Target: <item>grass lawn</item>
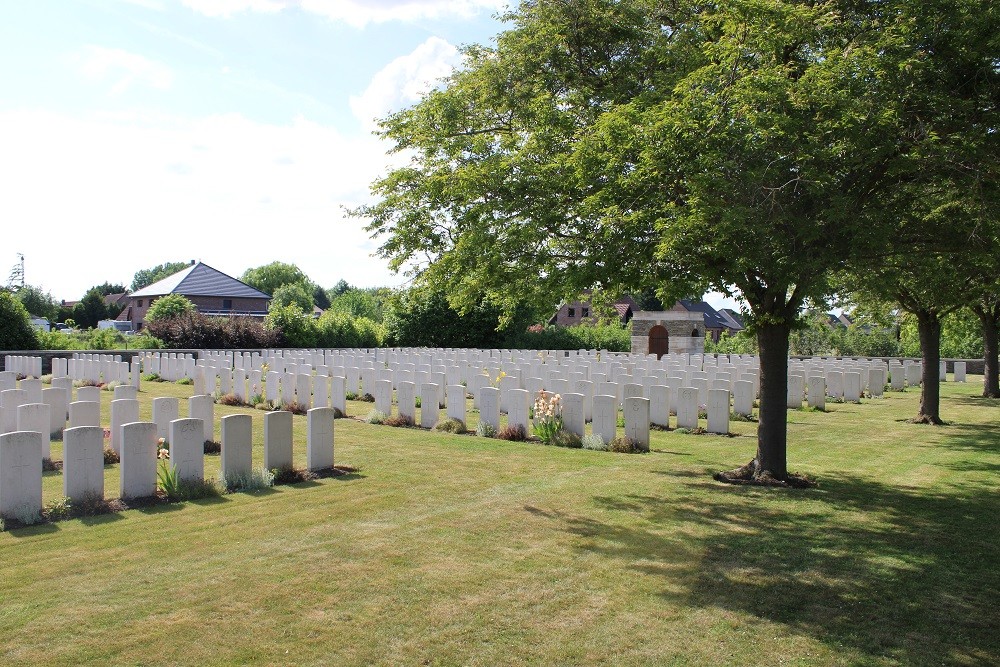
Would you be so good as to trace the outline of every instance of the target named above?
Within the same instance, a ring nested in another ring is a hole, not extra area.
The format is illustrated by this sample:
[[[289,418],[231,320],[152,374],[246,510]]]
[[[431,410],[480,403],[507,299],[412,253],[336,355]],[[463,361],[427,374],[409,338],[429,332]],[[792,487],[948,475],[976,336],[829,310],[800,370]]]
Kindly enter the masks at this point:
[[[819,478],[820,488],[796,491],[722,486],[709,473],[744,463],[754,455],[753,423],[733,423],[738,438],[653,432],[652,452],[644,456],[573,450],[337,420],[335,461],[359,468],[353,475],[268,490],[0,532],[0,665],[227,665],[231,664],[582,665],[1000,665],[1000,537],[1000,401],[980,399],[981,377],[967,383],[942,385],[944,428],[905,423],[918,410],[916,390],[858,404],[828,404],[829,412],[789,411],[789,467]],[[146,382],[140,395],[146,419],[154,395],[190,396],[192,387]],[[296,464],[304,465],[305,417],[295,417]],[[60,473],[45,473],[45,502],[61,496]],[[262,411],[254,414],[256,463],[262,459]],[[108,497],[118,493],[118,466],[106,467]],[[349,414],[363,417],[372,404],[350,403]],[[217,475],[219,456],[207,456],[206,475]],[[216,417],[241,410],[216,405]]]

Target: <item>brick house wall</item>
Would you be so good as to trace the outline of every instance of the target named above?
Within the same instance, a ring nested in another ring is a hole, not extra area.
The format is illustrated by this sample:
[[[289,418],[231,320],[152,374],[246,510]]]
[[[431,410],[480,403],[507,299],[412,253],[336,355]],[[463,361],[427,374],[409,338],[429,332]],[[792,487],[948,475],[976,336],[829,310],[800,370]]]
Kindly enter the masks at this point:
[[[237,314],[250,312],[254,313],[267,312],[269,300],[258,298],[238,298],[203,296],[186,296],[196,307],[200,312],[231,311]],[[159,297],[138,298],[132,297],[129,302],[130,314],[130,319],[135,330],[140,330],[144,324],[145,316],[153,302]]]

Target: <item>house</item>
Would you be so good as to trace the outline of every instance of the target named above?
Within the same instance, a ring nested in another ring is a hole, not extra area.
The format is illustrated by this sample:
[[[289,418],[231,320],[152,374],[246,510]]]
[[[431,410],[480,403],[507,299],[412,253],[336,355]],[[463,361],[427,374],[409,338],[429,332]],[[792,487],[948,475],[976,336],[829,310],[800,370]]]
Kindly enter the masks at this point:
[[[117,319],[130,321],[137,332],[143,327],[145,314],[156,299],[169,294],[178,294],[192,301],[199,312],[207,315],[222,316],[231,316],[235,315],[261,317],[266,316],[271,296],[201,262],[197,262],[174,274],[128,295],[128,304]]]
[[[714,342],[718,342],[723,332],[728,331],[731,335],[736,333],[744,328],[742,324],[734,318],[719,312],[705,301],[695,301],[687,299],[680,299],[669,311],[678,312],[701,313],[704,321],[704,335],[711,338]]]
[[[596,324],[598,319],[596,315],[592,313],[592,304],[588,301],[574,301],[562,303],[556,313],[549,319],[548,324],[554,324],[560,326],[572,326],[582,324]],[[639,310],[637,303],[632,297],[627,295],[615,301],[612,305],[622,326],[626,324],[632,319],[634,312]]]
[[[112,313],[123,309],[127,307],[129,299],[129,295],[127,291],[123,293],[109,294],[103,297],[105,304]]]

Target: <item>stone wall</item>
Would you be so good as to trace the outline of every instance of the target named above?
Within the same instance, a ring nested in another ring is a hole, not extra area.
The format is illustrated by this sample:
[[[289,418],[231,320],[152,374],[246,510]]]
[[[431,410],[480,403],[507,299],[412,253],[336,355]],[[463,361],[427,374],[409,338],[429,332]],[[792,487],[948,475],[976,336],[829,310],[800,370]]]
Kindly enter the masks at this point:
[[[704,318],[701,313],[692,313],[683,310],[679,311],[640,311],[634,314],[632,321],[631,352],[638,354],[649,354],[649,333],[655,325],[663,326],[668,332],[669,353],[704,353],[704,337],[705,333]],[[698,336],[691,336],[696,331]]]

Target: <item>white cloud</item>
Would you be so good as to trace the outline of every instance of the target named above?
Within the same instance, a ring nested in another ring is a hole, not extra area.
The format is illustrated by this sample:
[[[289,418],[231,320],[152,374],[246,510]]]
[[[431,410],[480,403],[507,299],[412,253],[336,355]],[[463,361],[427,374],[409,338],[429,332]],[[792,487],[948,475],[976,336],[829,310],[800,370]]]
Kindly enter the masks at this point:
[[[182,0],[183,4],[195,11],[213,17],[227,17],[246,11],[273,13],[287,8],[298,7],[303,11],[324,16],[334,21],[342,21],[354,27],[363,27],[369,23],[378,23],[392,21],[409,21],[450,17],[469,18],[485,11],[491,12],[500,10],[507,6],[507,0]]]
[[[461,60],[457,48],[441,38],[430,37],[409,54],[395,59],[375,74],[365,91],[359,96],[350,96],[350,106],[355,115],[368,130],[374,128],[376,119],[416,102],[443,77],[447,76]]]
[[[273,13],[278,12],[289,6],[297,5],[295,1],[282,0],[182,0],[183,5],[199,13],[212,17],[220,17],[227,18],[233,15],[247,11],[266,13]]]
[[[78,299],[87,287],[107,281],[128,283],[136,270],[168,261],[199,259],[231,275],[277,259],[296,263],[317,282],[329,287],[342,278],[359,285],[400,284],[381,260],[370,257],[371,243],[362,221],[346,217],[341,206],[352,207],[369,200],[368,184],[386,168],[384,146],[370,137],[345,137],[334,129],[300,118],[288,125],[265,125],[233,113],[197,119],[132,112],[83,119],[46,112],[0,111],[0,145],[5,146],[0,175],[6,195],[0,201],[8,257],[0,252],[0,269],[15,261],[14,251],[25,252],[29,283],[43,285],[58,298]]]
[[[81,53],[75,54],[74,59],[85,78],[100,82],[111,82],[110,93],[121,94],[134,83],[140,84],[159,89],[166,89],[171,86],[174,78],[173,71],[167,66],[134,53],[115,48],[109,48],[88,44]]]
[[[160,0],[122,0],[127,4],[133,5],[156,11],[164,11],[164,6]]]

